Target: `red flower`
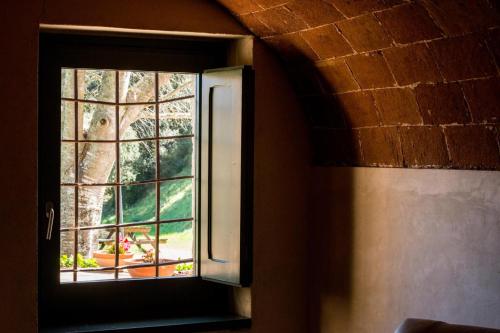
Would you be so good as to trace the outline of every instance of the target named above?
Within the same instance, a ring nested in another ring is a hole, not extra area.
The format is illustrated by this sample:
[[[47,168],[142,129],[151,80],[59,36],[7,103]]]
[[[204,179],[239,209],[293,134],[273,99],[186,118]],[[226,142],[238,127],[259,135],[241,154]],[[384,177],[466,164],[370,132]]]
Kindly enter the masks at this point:
[[[131,245],[130,244],[127,238],[125,238],[125,240],[123,242],[123,247],[125,251],[128,251],[129,250]]]

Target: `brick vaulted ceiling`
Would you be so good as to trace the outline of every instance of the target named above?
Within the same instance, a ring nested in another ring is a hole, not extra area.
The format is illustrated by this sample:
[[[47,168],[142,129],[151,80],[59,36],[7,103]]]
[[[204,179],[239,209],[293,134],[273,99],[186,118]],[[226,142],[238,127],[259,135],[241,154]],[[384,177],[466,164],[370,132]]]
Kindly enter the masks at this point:
[[[316,163],[331,165],[379,166],[427,168],[487,169],[500,170],[500,0],[294,0],[218,0],[226,7],[247,27],[274,49],[284,61],[310,121]]]

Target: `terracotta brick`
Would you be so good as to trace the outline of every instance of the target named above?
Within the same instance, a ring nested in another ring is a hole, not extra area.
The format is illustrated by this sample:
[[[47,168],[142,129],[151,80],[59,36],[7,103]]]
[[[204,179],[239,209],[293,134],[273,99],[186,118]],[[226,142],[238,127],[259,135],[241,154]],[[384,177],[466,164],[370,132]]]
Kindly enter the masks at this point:
[[[295,63],[307,61],[313,61],[319,59],[318,57],[311,47],[306,42],[302,37],[300,33],[296,32],[294,33],[274,36],[265,38],[264,41],[270,44],[272,48],[276,49],[279,55],[286,61],[290,63]]]
[[[459,85],[456,83],[451,83],[449,84],[423,85],[416,86],[415,91],[418,105],[425,124],[441,124],[466,123],[470,121],[470,119],[464,97]]]
[[[317,70],[324,84],[324,90],[333,93],[338,93],[355,90],[359,90],[359,87],[352,74],[350,70],[346,64],[344,60],[331,60],[317,66]]]
[[[364,165],[379,166],[386,166],[403,167],[403,159],[400,140],[398,131],[396,127],[377,127],[375,128],[371,128],[359,129],[359,134]]]
[[[300,18],[296,16],[286,8],[283,6],[279,6],[255,13],[256,18],[271,30],[275,34],[282,34],[296,31],[307,28],[307,24]]]
[[[450,155],[451,162],[453,167],[461,168],[500,169],[500,158],[496,130],[493,126],[481,125],[473,125],[471,126],[449,126],[445,127],[445,134]]]
[[[294,14],[301,18],[312,27],[325,24],[332,23],[339,20],[343,19],[344,17],[333,5],[322,0],[310,0],[306,1],[302,0],[296,0],[290,2],[286,4],[286,7],[290,9]]]
[[[406,166],[411,167],[423,167],[436,166],[440,167],[449,165],[449,159],[445,139],[440,127],[420,126],[412,126],[410,127],[401,127],[400,130],[401,141],[403,154]]]
[[[450,81],[481,77],[496,74],[496,70],[488,50],[483,40],[473,35],[462,37],[457,37],[440,40],[430,43],[430,48],[444,78]]]
[[[442,77],[430,51],[425,44],[417,44],[404,47],[396,47],[382,51],[399,85],[406,85],[419,82],[425,83],[442,81]]]
[[[487,0],[421,0],[420,2],[423,4],[436,24],[449,36],[458,35],[481,30],[486,29],[490,27],[497,26],[500,19],[498,12],[492,8]]]
[[[340,94],[335,96],[335,99],[339,107],[345,118],[347,127],[353,127],[351,128],[370,126],[375,126],[379,125],[379,120],[377,114],[377,110],[374,99],[371,92],[357,92]]]
[[[242,24],[248,28],[252,32],[256,35],[260,37],[263,37],[268,36],[274,34],[274,31],[264,24],[259,20],[258,19],[255,14],[248,14],[240,16],[238,18]]]
[[[283,4],[284,4],[288,1],[286,0],[252,0],[255,2],[260,5],[264,8],[267,8],[277,6]]]
[[[381,22],[386,31],[392,35],[396,42],[401,43],[409,43],[417,41],[431,39],[439,37],[442,35],[440,30],[434,23],[424,8],[415,3],[411,3],[404,5],[395,7],[389,10],[376,13],[377,17]]]
[[[402,3],[402,0],[346,0],[325,0],[332,3],[345,15],[349,17],[353,17],[369,12],[377,10],[381,10]]]
[[[347,39],[355,50],[361,52],[374,50],[389,47],[392,43],[392,39],[388,37],[386,33],[382,28],[380,24],[372,14],[367,14],[353,19],[337,22],[337,26],[342,33]]]
[[[342,111],[335,102],[331,96],[327,95],[319,95],[315,96],[310,96],[301,98],[301,102],[310,122],[313,127],[330,128],[345,128],[345,124],[343,118]]]
[[[393,77],[381,52],[372,52],[374,53],[357,55],[348,58],[347,62],[361,88],[378,88],[394,86],[395,82]]]
[[[302,36],[315,51],[321,59],[342,56],[353,53],[352,49],[342,36],[341,36],[333,25],[327,25],[302,32]]]
[[[489,50],[490,50],[494,57],[497,67],[500,67],[500,29],[492,29],[494,30],[490,30],[487,38],[487,42]]]
[[[246,14],[252,12],[258,11],[262,9],[262,7],[258,5],[255,1],[251,0],[218,0],[219,4],[220,3],[227,8],[232,12],[238,14],[236,15],[241,15]]]
[[[471,114],[473,122],[493,122],[500,123],[500,78],[496,77],[491,79],[467,81],[462,83],[462,86]]]
[[[314,149],[314,159],[318,164],[335,165],[355,165],[360,164],[362,160],[360,151],[358,135],[356,130],[340,129],[314,129],[312,132],[312,138]]]
[[[422,118],[413,92],[414,91],[408,88],[395,88],[390,89],[382,89],[373,91],[374,98],[381,117],[381,124],[386,125],[417,124],[422,124]]]

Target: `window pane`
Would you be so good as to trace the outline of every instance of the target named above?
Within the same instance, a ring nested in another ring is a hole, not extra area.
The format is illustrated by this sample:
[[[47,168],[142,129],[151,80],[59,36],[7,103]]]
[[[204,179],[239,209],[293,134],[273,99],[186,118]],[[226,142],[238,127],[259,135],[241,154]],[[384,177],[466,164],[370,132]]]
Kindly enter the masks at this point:
[[[60,234],[60,258],[59,256],[60,268],[62,270],[68,270],[73,269],[73,264],[74,242],[74,231],[62,231]],[[60,282],[73,282],[73,272],[60,272]]]
[[[129,226],[120,228],[120,235],[122,236],[124,249],[129,252],[134,254],[134,258],[140,258],[149,251],[154,251],[155,246],[156,230],[156,225],[151,224],[149,225]],[[139,261],[138,264],[142,264]]]
[[[195,111],[194,98],[190,99],[160,104],[160,136],[162,137],[184,135],[188,135],[193,134],[193,129],[194,127],[193,122]]]
[[[160,238],[163,242],[160,246],[160,258],[165,258],[177,260],[178,259],[188,259],[192,258],[193,250],[193,236],[192,221],[188,221],[186,222],[164,223],[160,225]]]
[[[193,221],[164,223],[159,228],[155,223],[158,214],[161,219],[193,219],[193,178],[157,182],[157,171],[161,178],[193,177],[194,117],[196,113],[195,99],[197,74],[158,73],[160,95],[155,97],[156,81],[155,72],[78,69],[61,69],[61,97],[68,99],[77,98],[84,101],[61,101],[61,140],[78,140],[78,142],[61,142],[61,184],[60,217],[62,229],[75,228],[75,219],[79,228],[92,228],[66,231],[60,231],[60,282],[72,282],[75,273],[77,281],[114,280],[115,276],[115,259],[119,259],[118,265],[153,265],[119,270],[118,278],[155,278],[156,254],[160,257],[160,264],[172,262],[171,265],[159,266],[159,275],[163,277],[179,275],[183,276],[192,275],[192,262],[184,264],[172,263],[180,259],[192,261],[193,255]],[[118,227],[119,245],[116,247],[116,222],[123,223],[154,222],[147,225]],[[191,137],[156,140],[160,137],[187,135]],[[119,81],[119,96],[115,96],[117,72]],[[146,103],[137,105],[119,105],[115,103]],[[119,139],[116,132],[117,120],[120,125]],[[75,261],[78,269],[76,273],[71,272]],[[158,111],[156,101],[177,100],[160,103]],[[157,189],[159,194],[160,207],[157,207]],[[161,165],[156,165],[159,154]],[[115,119],[118,106],[119,119]],[[75,96],[75,73],[77,84]],[[160,152],[156,150],[159,142]],[[157,120],[157,110],[160,116]]]
[[[109,183],[115,182],[116,178],[114,173],[112,172],[116,156],[116,143],[99,143],[94,142],[90,143],[79,143],[79,181],[84,184]]]
[[[60,193],[60,212],[61,228],[69,228],[74,227],[75,221],[75,186],[61,186]]]
[[[72,269],[73,268],[73,264],[69,262],[69,258],[73,256],[74,246],[74,231],[61,231],[60,240],[60,253],[61,257],[60,264],[61,269],[68,268],[68,269]]]
[[[60,282],[63,283],[73,282],[73,272],[61,272],[60,275]]]
[[[187,222],[180,222],[164,224],[160,224],[160,262],[166,262],[174,260],[193,259],[193,232],[192,221]],[[175,264],[174,275],[188,276],[193,275],[192,266],[192,262]]]
[[[61,101],[61,139],[66,140],[74,140],[75,138],[74,131],[75,133],[75,117],[74,112],[75,102]]]
[[[193,179],[182,179],[180,180],[176,180],[161,182],[160,191],[160,202],[161,206],[160,211],[160,220],[187,218],[193,217],[193,197],[192,193],[193,189]]]
[[[132,71],[120,71],[119,75],[120,79],[120,103],[128,103],[151,102],[155,101],[155,77],[154,72]]]
[[[152,140],[147,141],[120,143],[120,182],[136,182],[152,180],[156,178],[156,142]]]
[[[193,138],[181,138],[177,139],[170,139],[160,140],[160,178],[166,178],[182,176],[189,176],[193,175]]]
[[[122,186],[122,205],[123,223],[138,222],[154,221],[156,216],[156,184],[152,183],[153,184],[145,184]]]
[[[62,143],[61,146],[61,171],[60,169],[61,174],[60,179],[61,177],[61,183],[75,183],[75,143]]]
[[[78,271],[77,274],[77,281],[81,282],[94,281],[109,280],[113,280],[114,278],[114,270],[108,270],[104,271]]]
[[[115,71],[109,70],[86,70],[82,69],[77,71],[78,83],[78,99],[94,101],[115,102]]]
[[[128,249],[127,251],[133,254],[132,258],[125,260],[125,265],[140,265],[155,264],[155,249],[156,229],[156,225],[144,225],[142,226],[133,226],[120,228],[120,234],[123,235],[123,247]],[[119,276],[122,278],[146,278],[155,276],[155,266],[144,267],[133,269],[128,268]]]
[[[115,132],[116,128],[115,120],[116,116],[116,111],[115,106],[86,103],[78,103],[78,111],[79,115],[78,124],[79,127],[78,140],[115,140],[116,138]]]
[[[120,134],[120,140],[139,139],[156,138],[156,113],[154,105],[134,105],[130,106],[120,107],[120,114],[121,124],[131,124],[127,126],[121,126],[124,130]]]
[[[108,186],[104,188],[104,195],[102,200],[103,204],[100,223],[101,225],[110,224],[116,224],[116,187]]]
[[[197,74],[175,73],[159,73],[159,93],[160,91],[159,101],[163,101],[181,97],[189,96],[195,94],[196,80]]]
[[[114,224],[116,220],[115,209],[115,191],[113,186],[80,186],[78,196],[78,225],[87,227],[90,226],[99,226],[105,224]]]
[[[74,98],[74,69],[61,68],[61,97],[64,98]]]
[[[114,267],[115,263],[115,228],[111,228],[107,229],[85,230],[78,231],[78,247],[77,264],[79,270],[83,269],[85,270],[103,267]],[[78,272],[78,281],[103,280],[114,279],[114,270],[107,270],[109,271],[87,272]],[[120,260],[123,261],[124,257],[120,254]]]

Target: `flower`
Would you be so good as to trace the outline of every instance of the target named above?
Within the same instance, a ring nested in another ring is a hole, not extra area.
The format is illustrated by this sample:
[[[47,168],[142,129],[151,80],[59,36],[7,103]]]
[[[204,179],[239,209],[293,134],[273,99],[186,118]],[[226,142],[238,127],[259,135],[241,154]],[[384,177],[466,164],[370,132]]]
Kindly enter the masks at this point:
[[[125,251],[129,251],[130,247],[131,247],[130,243],[126,237],[125,239],[121,245],[122,245]]]
[[[119,237],[119,254],[124,254],[130,250],[131,244],[128,240],[127,238],[123,238],[120,234]],[[114,254],[115,252],[115,244],[111,244],[113,245],[109,245],[106,249],[106,252],[110,254]]]

